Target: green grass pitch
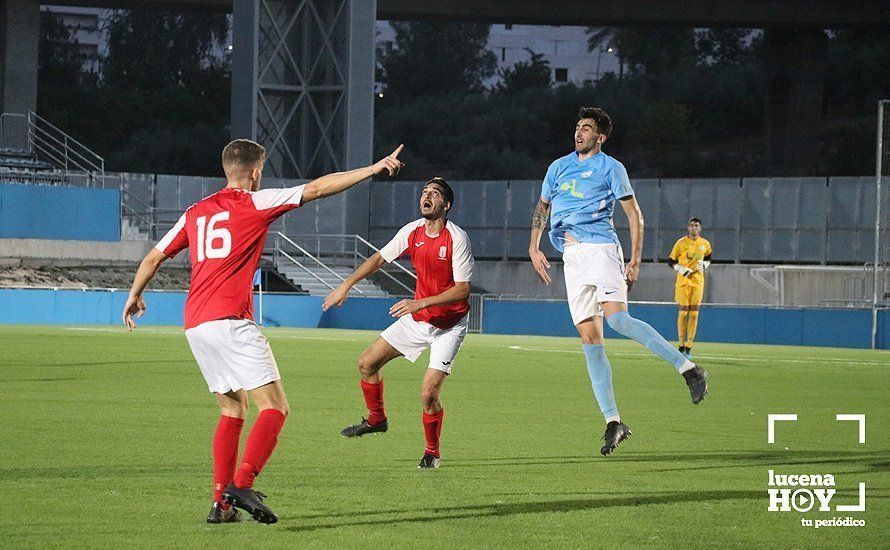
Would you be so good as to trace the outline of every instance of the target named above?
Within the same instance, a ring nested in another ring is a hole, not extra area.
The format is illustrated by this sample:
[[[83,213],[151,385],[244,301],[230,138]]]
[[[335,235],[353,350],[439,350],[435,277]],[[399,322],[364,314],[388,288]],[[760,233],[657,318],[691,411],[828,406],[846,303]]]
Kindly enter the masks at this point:
[[[423,448],[418,389],[427,355],[415,365],[399,358],[384,369],[390,432],[355,440],[342,439],[337,432],[364,413],[355,364],[358,355],[377,333],[363,331],[266,329],[293,409],[275,454],[256,484],[282,519],[277,525],[241,524],[212,526],[205,523],[211,487],[210,441],[218,414],[181,332],[175,328],[141,327],[131,335],[116,327],[0,327],[0,408],[3,511],[0,515],[0,547],[156,547],[256,548],[347,547],[375,548],[556,547],[887,547],[890,492],[890,352],[698,343],[698,360],[710,371],[711,393],[700,406],[692,406],[682,377],[633,342],[608,341],[619,408],[634,434],[608,459],[598,455],[603,422],[595,404],[577,339],[470,335],[442,394],[445,407],[442,468],[430,472],[415,469]],[[836,475],[838,494],[831,504],[854,504],[860,480],[868,484],[866,512],[767,512],[768,469],[783,473]],[[800,518],[821,519],[848,515],[866,520],[866,527],[802,527]],[[798,422],[778,424],[776,444],[767,444],[767,413],[797,413]],[[867,443],[858,443],[856,423],[835,421],[835,413],[866,413]]]

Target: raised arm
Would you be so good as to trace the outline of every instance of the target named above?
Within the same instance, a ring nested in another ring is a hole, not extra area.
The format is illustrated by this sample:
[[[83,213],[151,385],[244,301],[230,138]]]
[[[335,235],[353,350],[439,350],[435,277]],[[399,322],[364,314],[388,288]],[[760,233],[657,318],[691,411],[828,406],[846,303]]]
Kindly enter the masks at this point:
[[[152,248],[142,261],[137,271],[127,300],[124,306],[122,317],[125,325],[131,331],[136,325],[133,316],[141,318],[146,309],[146,305],[142,297],[142,293],[161,265],[167,258],[166,254],[156,248]]]
[[[405,145],[399,145],[389,156],[385,157],[373,165],[348,171],[329,174],[314,180],[307,184],[302,193],[302,204],[307,203],[317,199],[335,195],[348,189],[368,178],[386,171],[391,176],[395,176],[404,165],[398,158]]]
[[[633,195],[622,198],[619,202],[628,218],[631,237],[631,258],[626,267],[626,276],[628,287],[629,291],[638,278],[642,253],[643,238],[644,232],[644,220],[643,215],[638,203]]]
[[[531,225],[531,232],[529,250],[529,254],[535,270],[541,281],[546,285],[551,282],[551,277],[547,271],[551,266],[543,253],[539,247],[541,237],[546,228],[550,212],[551,204],[540,197],[534,210]]]
[[[350,276],[326,297],[322,305],[323,312],[332,307],[340,307],[347,298],[349,290],[360,281],[366,278],[378,270],[386,262],[379,252],[377,252],[360,265]]]

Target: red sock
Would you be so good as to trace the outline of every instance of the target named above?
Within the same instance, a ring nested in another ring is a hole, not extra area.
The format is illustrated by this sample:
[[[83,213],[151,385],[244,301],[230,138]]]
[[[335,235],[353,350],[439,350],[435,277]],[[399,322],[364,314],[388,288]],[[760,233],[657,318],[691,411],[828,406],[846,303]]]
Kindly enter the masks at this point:
[[[249,432],[240,466],[234,476],[234,482],[237,488],[252,488],[255,478],[260,472],[270,457],[277,443],[279,434],[285,422],[286,418],[283,413],[275,409],[264,409],[260,414]]]
[[[439,447],[444,413],[444,409],[434,414],[428,414],[424,411],[422,415],[422,420],[424,428],[426,441],[426,446],[425,453],[431,453],[437,458],[439,458]]]
[[[386,415],[384,410],[383,391],[383,380],[375,384],[361,380],[361,386],[369,413],[367,420],[370,425],[376,425],[386,420]]]
[[[221,496],[224,489],[233,479],[235,472],[240,437],[244,419],[221,415],[216,430],[213,441],[213,502],[222,502]]]

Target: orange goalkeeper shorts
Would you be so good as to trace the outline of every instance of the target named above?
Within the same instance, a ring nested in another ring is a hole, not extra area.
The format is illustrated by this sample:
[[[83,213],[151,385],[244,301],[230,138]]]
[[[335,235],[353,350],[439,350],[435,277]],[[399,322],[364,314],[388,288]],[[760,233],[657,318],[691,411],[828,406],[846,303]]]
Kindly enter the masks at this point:
[[[697,306],[701,304],[703,299],[703,286],[698,286],[684,285],[675,287],[675,302],[680,306]]]

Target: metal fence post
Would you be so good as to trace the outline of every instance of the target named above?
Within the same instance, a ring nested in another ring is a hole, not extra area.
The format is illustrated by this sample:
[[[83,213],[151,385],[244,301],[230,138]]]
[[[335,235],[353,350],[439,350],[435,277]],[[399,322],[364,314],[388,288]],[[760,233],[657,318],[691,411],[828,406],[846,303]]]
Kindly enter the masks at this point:
[[[736,236],[736,255],[734,263],[739,264],[741,259],[742,251],[742,238],[741,221],[744,204],[744,179],[739,177],[738,194],[738,200],[739,208],[736,209],[737,214],[735,222]]]

